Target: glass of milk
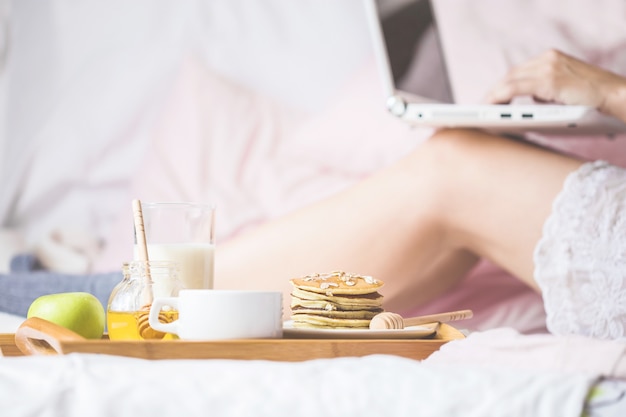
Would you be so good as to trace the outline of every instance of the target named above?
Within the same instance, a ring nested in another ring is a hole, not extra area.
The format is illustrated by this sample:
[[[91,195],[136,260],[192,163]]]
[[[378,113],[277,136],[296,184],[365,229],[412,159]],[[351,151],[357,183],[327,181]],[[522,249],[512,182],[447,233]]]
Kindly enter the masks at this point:
[[[173,261],[178,263],[179,271],[179,277],[183,287],[189,289],[212,289],[214,278],[214,264],[215,232],[214,227],[215,207],[211,205],[187,202],[142,202],[142,208],[147,246],[148,258],[152,261]],[[135,244],[135,258],[139,252]]]

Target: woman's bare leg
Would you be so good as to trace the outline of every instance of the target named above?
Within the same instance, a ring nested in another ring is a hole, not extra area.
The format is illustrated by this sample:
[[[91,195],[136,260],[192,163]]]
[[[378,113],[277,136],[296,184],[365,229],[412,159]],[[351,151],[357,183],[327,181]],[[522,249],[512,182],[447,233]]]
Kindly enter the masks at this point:
[[[584,161],[524,143],[501,138],[476,131],[463,131],[451,130],[441,134],[440,140],[432,143],[444,148],[462,148],[463,156],[452,150],[441,149],[438,153],[445,159],[443,164],[456,171],[442,183],[446,187],[441,202],[442,221],[451,235],[451,240],[476,254],[491,260],[521,279],[532,287],[538,289],[533,277],[533,251],[542,234],[542,228],[551,210],[553,201],[562,188],[567,175],[578,168]],[[457,161],[461,157],[465,161]]]
[[[532,254],[553,201],[568,173],[576,169],[582,161],[477,131],[451,130],[440,132],[404,159],[346,191],[262,226],[246,234],[219,245],[216,260],[216,286],[224,288],[273,288],[289,293],[289,278],[316,272],[339,270],[371,275],[385,281],[385,307],[391,310],[400,310],[430,300],[450,288],[483,256],[497,263],[534,287]]]

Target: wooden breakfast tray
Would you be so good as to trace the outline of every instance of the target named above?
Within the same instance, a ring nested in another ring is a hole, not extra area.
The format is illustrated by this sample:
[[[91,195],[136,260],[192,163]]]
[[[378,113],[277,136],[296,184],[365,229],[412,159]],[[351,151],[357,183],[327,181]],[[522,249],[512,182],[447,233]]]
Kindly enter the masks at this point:
[[[435,335],[426,339],[260,339],[214,341],[208,342],[175,340],[167,341],[112,341],[107,339],[89,340],[83,338],[75,333],[42,319],[32,318],[26,320],[15,334],[0,334],[0,347],[4,356],[36,355],[43,354],[96,353],[150,359],[243,359],[289,361],[300,361],[321,358],[331,358],[349,356],[363,356],[373,354],[390,354],[418,360],[424,359],[448,341],[465,338],[463,334],[452,326],[441,323]]]

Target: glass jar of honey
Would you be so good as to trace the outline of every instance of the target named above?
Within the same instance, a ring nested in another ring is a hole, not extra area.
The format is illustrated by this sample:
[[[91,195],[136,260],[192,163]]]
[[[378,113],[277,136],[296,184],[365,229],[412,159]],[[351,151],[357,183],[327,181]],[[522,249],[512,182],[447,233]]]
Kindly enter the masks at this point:
[[[178,276],[178,263],[167,261],[130,261],[122,265],[123,280],[112,290],[107,307],[107,324],[109,340],[122,340],[175,339],[177,336],[156,331],[149,326],[148,320],[151,303],[155,297],[176,297],[182,286]],[[163,309],[159,316],[159,320],[167,323],[177,319],[178,311]]]

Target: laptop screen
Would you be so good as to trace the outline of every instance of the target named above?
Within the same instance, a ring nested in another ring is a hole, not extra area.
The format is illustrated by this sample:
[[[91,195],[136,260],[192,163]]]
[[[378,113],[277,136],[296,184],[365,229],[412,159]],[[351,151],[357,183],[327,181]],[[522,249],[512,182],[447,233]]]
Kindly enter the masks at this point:
[[[444,103],[452,103],[454,100],[447,74],[440,40],[436,25],[432,8],[429,0],[377,0],[378,13],[396,89],[406,93]]]

